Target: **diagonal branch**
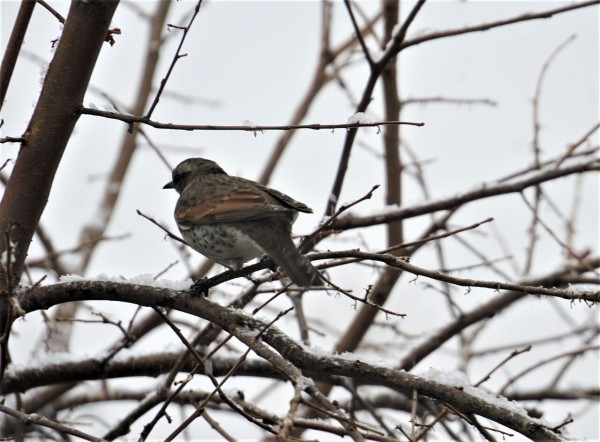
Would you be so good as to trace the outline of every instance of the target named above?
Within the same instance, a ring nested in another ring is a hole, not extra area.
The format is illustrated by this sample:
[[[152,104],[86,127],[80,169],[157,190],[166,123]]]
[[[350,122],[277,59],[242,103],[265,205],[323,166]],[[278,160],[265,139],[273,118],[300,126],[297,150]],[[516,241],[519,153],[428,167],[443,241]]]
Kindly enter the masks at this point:
[[[491,185],[484,184],[480,188],[455,197],[426,203],[420,205],[392,210],[387,210],[383,213],[366,216],[348,216],[337,219],[332,225],[332,229],[344,230],[386,223],[391,221],[415,217],[442,210],[452,209],[473,201],[496,196],[520,192],[530,187],[541,183],[576,174],[590,172],[600,172],[600,160],[594,159],[589,161],[558,169],[543,170],[528,177],[512,183],[506,183]]]
[[[22,1],[20,7],[10,38],[6,47],[0,68],[0,110],[4,103],[9,84],[13,73],[29,22],[34,10],[35,1]]]
[[[600,4],[600,0],[593,0],[572,4],[536,13],[528,13],[502,20],[471,26],[443,31],[434,32],[410,39],[406,39],[400,46],[400,50],[426,42],[439,39],[472,33],[487,31],[496,28],[532,20],[547,19],[559,14]]]
[[[79,273],[84,274],[87,268],[98,243],[103,236],[111,219],[119,197],[120,191],[137,145],[137,127],[133,131],[124,134],[119,151],[119,155],[114,165],[106,185],[103,198],[93,220],[83,230],[81,234],[80,243],[89,245],[82,254]],[[150,33],[143,71],[143,76],[138,87],[136,102],[133,107],[132,112],[136,114],[142,114],[147,103],[152,87],[152,81],[158,62],[161,37],[166,18],[171,2],[159,2],[158,10],[152,19]]]

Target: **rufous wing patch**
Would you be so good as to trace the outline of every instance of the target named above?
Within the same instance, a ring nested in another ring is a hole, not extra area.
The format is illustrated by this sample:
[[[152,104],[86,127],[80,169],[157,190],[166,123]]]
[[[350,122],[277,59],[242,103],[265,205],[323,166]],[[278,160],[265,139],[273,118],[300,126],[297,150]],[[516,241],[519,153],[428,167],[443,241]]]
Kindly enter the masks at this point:
[[[256,216],[257,212],[273,209],[261,194],[256,192],[251,189],[247,190],[243,189],[236,192],[216,198],[188,207],[178,207],[176,211],[176,217],[179,224],[189,224],[211,222],[221,220],[227,220],[232,221],[237,219],[242,220],[246,218]]]

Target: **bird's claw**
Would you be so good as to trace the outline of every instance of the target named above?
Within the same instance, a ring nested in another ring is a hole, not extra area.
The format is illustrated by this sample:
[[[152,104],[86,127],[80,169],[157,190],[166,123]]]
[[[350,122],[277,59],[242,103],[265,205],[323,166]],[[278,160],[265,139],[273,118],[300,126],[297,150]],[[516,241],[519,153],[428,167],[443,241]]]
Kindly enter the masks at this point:
[[[268,256],[264,256],[260,259],[260,263],[264,263],[268,269],[269,269],[274,272],[277,270],[277,266],[273,260]]]
[[[208,278],[204,277],[204,278],[194,280],[192,286],[190,287],[190,291],[193,296],[198,296],[202,295],[207,297],[209,292],[209,288],[207,284]]]

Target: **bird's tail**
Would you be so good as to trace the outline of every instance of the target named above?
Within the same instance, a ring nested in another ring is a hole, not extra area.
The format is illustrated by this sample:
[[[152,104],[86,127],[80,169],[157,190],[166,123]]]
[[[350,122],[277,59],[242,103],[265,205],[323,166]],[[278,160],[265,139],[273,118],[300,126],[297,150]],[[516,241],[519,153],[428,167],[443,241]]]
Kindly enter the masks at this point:
[[[299,253],[291,238],[289,229],[284,222],[279,223],[275,222],[270,225],[273,229],[266,235],[248,231],[252,238],[283,271],[292,281],[295,284],[302,287],[317,286],[323,286],[324,283],[318,270],[313,266],[308,258]],[[246,230],[253,230],[249,222],[245,227]]]
[[[302,287],[317,286],[323,286],[324,284],[319,272],[312,264],[309,259],[299,253],[292,241],[290,239],[290,244],[286,247],[268,253],[275,262],[292,281],[297,285]]]

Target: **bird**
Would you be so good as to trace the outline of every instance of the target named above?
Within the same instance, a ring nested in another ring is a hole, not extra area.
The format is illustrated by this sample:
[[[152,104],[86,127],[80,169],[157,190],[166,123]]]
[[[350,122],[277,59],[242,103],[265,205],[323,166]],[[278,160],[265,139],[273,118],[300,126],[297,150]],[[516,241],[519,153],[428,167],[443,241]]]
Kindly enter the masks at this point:
[[[216,162],[203,158],[187,158],[172,170],[172,180],[162,188],[175,189],[179,195],[174,214],[178,228],[186,242],[194,249],[203,255],[232,270],[239,270],[248,260],[267,255],[295,285],[302,287],[323,286],[323,281],[320,274],[306,257],[297,250],[291,235],[292,225],[300,212],[313,213],[311,208],[283,193],[248,179],[227,174]]]

